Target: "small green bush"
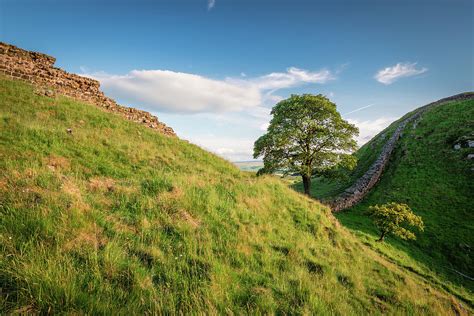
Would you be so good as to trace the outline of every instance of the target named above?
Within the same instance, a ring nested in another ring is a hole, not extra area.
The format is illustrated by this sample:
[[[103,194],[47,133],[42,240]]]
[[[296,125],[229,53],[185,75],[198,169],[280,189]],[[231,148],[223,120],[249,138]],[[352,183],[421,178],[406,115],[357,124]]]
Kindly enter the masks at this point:
[[[369,214],[373,219],[374,223],[380,231],[380,237],[378,241],[383,241],[385,236],[388,234],[392,234],[406,240],[411,239],[416,239],[415,234],[403,226],[409,226],[417,228],[421,231],[425,228],[421,217],[414,214],[408,205],[392,202],[382,205],[377,205],[369,207]]]

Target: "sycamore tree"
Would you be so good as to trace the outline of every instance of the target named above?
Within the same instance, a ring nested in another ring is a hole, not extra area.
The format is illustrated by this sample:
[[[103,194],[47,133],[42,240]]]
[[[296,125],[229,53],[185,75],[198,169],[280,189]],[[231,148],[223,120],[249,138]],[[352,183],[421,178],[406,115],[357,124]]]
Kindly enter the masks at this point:
[[[336,105],[323,95],[303,94],[305,95],[294,95],[278,103],[271,111],[272,118],[266,133],[257,140],[254,145],[254,159],[263,156],[264,167],[260,173],[271,173],[278,170],[285,174],[292,173],[298,173],[302,177],[305,194],[310,195],[311,176],[323,174],[338,167],[344,167],[350,169],[354,168],[356,161],[355,157],[351,154],[357,147],[356,142],[353,137],[358,135],[358,128],[344,120],[336,109]]]
[[[414,214],[408,205],[393,202],[382,205],[371,206],[368,212],[380,232],[380,237],[377,241],[384,242],[384,237],[388,234],[392,234],[405,240],[412,239],[416,239],[415,234],[408,229],[411,227],[416,228],[421,231],[425,228],[421,217]]]

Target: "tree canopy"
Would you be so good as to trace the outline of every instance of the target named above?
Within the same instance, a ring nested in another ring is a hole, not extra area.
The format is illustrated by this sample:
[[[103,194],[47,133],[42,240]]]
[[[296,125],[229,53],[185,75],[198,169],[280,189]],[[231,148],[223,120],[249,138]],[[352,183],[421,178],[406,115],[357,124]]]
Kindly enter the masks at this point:
[[[261,172],[271,173],[279,170],[286,174],[291,173],[297,173],[302,176],[305,189],[305,193],[309,195],[311,182],[311,176],[321,174],[340,166],[352,169],[356,163],[356,159],[351,153],[358,147],[353,137],[358,135],[358,128],[343,119],[337,110],[336,105],[323,95],[302,94],[304,95],[292,95],[287,99],[279,102],[271,111],[272,118],[266,133],[255,142],[254,149],[254,159],[263,156],[264,167]]]
[[[383,241],[385,236],[388,234],[392,234],[405,240],[412,239],[416,239],[415,234],[406,227],[409,226],[417,228],[422,232],[424,229],[424,225],[421,217],[414,214],[408,205],[393,202],[382,205],[377,205],[369,207],[369,214],[373,219],[374,223],[380,231],[380,236],[379,241]]]

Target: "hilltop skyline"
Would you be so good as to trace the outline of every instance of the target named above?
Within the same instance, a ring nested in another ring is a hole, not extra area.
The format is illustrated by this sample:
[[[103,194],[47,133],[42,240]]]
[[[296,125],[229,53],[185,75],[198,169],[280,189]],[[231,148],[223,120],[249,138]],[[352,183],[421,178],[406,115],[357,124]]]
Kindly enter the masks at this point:
[[[358,142],[362,144],[406,112],[442,97],[473,89],[473,4],[469,1],[387,1],[382,4],[377,1],[350,2],[266,1],[255,3],[248,1],[138,1],[133,3],[104,1],[45,1],[40,4],[33,1],[0,1],[0,40],[31,50],[43,52],[57,57],[57,66],[72,72],[98,79],[105,93],[123,104],[150,111],[175,130],[179,136],[234,161],[251,159],[253,143],[264,131],[269,119],[269,111],[275,103],[293,93],[322,93],[335,102],[344,117],[359,126],[361,133]]]

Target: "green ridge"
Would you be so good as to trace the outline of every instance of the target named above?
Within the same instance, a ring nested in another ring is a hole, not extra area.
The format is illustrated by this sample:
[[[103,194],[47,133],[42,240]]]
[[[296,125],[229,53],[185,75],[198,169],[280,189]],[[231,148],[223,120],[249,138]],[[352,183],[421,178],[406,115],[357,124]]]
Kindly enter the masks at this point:
[[[474,148],[463,148],[455,151],[453,146],[459,138],[473,137],[474,125],[474,100],[451,102],[432,108],[425,113],[414,129],[412,123],[407,126],[391,158],[389,165],[378,184],[361,203],[336,215],[343,225],[349,228],[365,242],[370,244],[392,260],[444,285],[460,295],[472,298],[474,270],[473,254],[474,240],[474,217],[472,199],[474,185],[472,180],[474,164],[473,160],[467,159],[467,155],[474,152]],[[425,232],[419,235],[417,240],[406,242],[392,237],[384,244],[374,243],[377,233],[370,219],[365,213],[370,205],[386,203],[391,201],[407,203],[417,215],[421,215],[425,223]],[[384,140],[396,127],[400,119],[375,137],[357,152],[360,164],[356,172],[350,174],[347,181],[339,181],[320,179],[314,185],[313,197],[324,199],[330,199],[346,188],[365,171],[378,154]],[[301,184],[296,184],[297,190],[301,190]]]

